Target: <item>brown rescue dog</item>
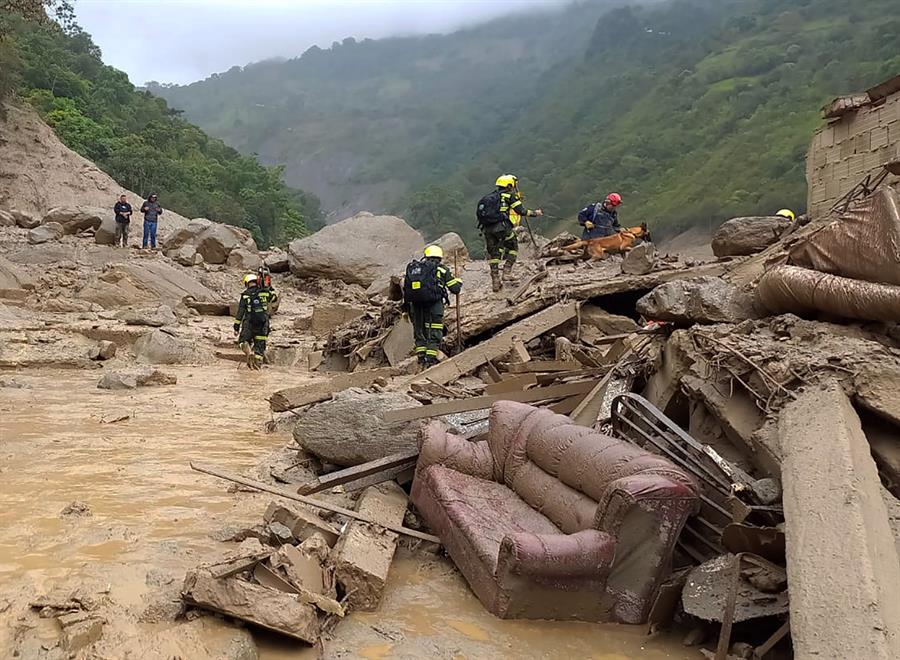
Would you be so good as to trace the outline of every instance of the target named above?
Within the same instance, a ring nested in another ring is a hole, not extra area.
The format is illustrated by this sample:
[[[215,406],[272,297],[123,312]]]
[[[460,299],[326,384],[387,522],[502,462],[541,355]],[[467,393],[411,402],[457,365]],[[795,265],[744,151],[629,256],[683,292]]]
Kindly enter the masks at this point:
[[[583,250],[588,259],[602,259],[606,253],[625,252],[630,251],[638,240],[650,241],[651,237],[646,223],[642,223],[640,226],[623,229],[609,236],[599,238],[577,241],[560,249],[570,252]]]

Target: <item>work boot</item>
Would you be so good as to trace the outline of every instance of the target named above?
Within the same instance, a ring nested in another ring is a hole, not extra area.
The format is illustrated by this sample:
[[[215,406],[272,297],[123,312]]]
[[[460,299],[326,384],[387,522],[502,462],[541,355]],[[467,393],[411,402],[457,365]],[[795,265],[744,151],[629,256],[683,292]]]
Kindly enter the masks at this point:
[[[503,286],[499,271],[494,269],[491,270],[492,291],[497,292],[501,290]]]
[[[508,282],[513,282],[517,280],[512,274],[513,266],[513,262],[505,261],[503,269],[503,281]]]

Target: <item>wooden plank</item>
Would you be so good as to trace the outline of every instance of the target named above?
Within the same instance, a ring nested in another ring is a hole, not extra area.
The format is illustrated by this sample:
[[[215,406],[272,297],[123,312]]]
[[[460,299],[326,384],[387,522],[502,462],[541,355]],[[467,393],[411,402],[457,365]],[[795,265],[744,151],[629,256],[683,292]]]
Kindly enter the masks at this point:
[[[418,449],[396,453],[379,459],[319,476],[317,481],[301,485],[296,492],[302,495],[311,494],[363,478],[393,467],[410,463],[418,458]]]
[[[381,472],[370,475],[347,483],[342,486],[346,492],[357,491],[378,484],[393,480],[402,485],[411,481],[411,478],[404,481],[407,473],[415,471],[416,461],[386,469]]]
[[[575,370],[582,366],[580,362],[575,361],[537,360],[533,360],[525,363],[512,363],[507,366],[510,373],[525,373],[546,372]]]
[[[389,531],[434,543],[440,544],[440,539],[435,536],[393,524],[384,524],[373,518],[352,510],[280,489],[261,482],[230,474],[212,467],[191,462],[190,467],[194,470],[246,486],[253,489],[273,494],[317,508],[333,512],[347,517],[383,527]]]
[[[537,377],[533,374],[528,373],[510,378],[501,382],[488,385],[485,389],[486,395],[493,395],[507,392],[520,391],[531,385],[537,384]]]
[[[305,405],[327,400],[335,393],[342,391],[351,387],[367,387],[373,384],[378,378],[389,378],[397,375],[399,371],[392,367],[338,374],[328,380],[319,380],[301,386],[283,389],[273,393],[269,399],[271,409],[275,412],[284,412]]]
[[[589,369],[580,368],[569,371],[557,372],[552,372],[544,374],[537,374],[537,384],[540,386],[548,385],[556,381],[576,377],[591,377],[595,376],[600,377],[606,374],[608,367],[598,367]]]
[[[586,395],[575,395],[553,404],[547,407],[556,414],[568,415],[573,412],[584,399]]]
[[[417,380],[427,379],[439,384],[444,384],[471,372],[491,360],[501,357],[509,352],[515,337],[527,342],[574,318],[577,311],[577,302],[567,302],[552,305],[503,329],[491,338],[474,346],[451,358],[416,375],[399,380],[397,385],[404,387]]]
[[[488,360],[485,365],[489,378],[495,383],[501,382],[503,379],[499,371],[492,361]]]
[[[513,342],[510,351],[511,360],[515,363],[528,363],[532,359],[524,343],[520,338],[516,338]]]
[[[386,411],[383,416],[385,424],[428,418],[462,412],[484,409],[491,407],[495,402],[503,400],[522,402],[531,402],[562,398],[577,394],[582,394],[590,391],[595,384],[595,381],[579,382],[490,396],[484,396],[405,409],[395,409]]]

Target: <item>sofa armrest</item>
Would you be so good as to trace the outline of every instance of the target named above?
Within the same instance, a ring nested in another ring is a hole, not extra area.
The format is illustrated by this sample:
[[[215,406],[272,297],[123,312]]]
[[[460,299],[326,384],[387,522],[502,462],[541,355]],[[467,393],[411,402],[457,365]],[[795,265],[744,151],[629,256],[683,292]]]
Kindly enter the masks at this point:
[[[562,534],[543,535],[521,532],[505,536],[500,545],[496,575],[500,577],[508,575],[525,575],[531,577],[553,579],[580,577],[590,577],[596,579],[604,579],[615,557],[615,540],[606,533],[593,529],[588,529],[570,535]]]
[[[598,504],[594,527],[615,537],[619,536],[623,522],[631,515],[636,507],[648,513],[676,523],[674,531],[676,537],[680,532],[682,524],[699,506],[698,490],[695,483],[678,470],[671,473],[662,472],[642,473],[617,479],[609,484]]]
[[[494,481],[494,461],[487,441],[472,442],[447,432],[445,425],[438,421],[432,421],[421,429],[419,436],[419,456],[416,467],[416,473],[431,465],[440,465],[485,480]]]

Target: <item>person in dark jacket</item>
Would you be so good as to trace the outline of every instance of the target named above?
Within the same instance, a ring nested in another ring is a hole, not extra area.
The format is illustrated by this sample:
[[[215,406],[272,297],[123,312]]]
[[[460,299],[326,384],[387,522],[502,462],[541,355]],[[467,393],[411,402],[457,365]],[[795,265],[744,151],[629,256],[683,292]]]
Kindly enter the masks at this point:
[[[127,247],[130,222],[130,219],[133,211],[131,206],[127,201],[126,195],[122,194],[114,206],[115,222],[115,244],[117,247],[121,244],[122,247]]]
[[[619,223],[616,208],[622,204],[622,197],[617,193],[610,193],[602,203],[598,202],[589,205],[580,211],[578,215],[578,222],[584,229],[581,239],[586,240],[608,236],[618,232],[621,228]]]
[[[523,217],[540,217],[544,212],[540,209],[532,210],[526,208],[518,188],[518,180],[515,175],[506,174],[499,176],[495,183],[500,196],[500,221],[494,224],[482,226],[492,283],[494,293],[502,288],[504,279],[508,280],[512,279],[512,271],[518,255],[518,242],[515,230]],[[504,261],[502,279],[500,272],[500,261]]]
[[[163,210],[161,206],[158,202],[156,193],[152,193],[143,204],[140,209],[144,216],[142,247],[145,249],[149,246],[155,250],[156,246],[157,229],[159,216],[163,214]]]
[[[234,332],[238,337],[239,344],[247,359],[248,366],[252,369],[260,369],[265,359],[266,347],[269,331],[269,304],[273,301],[274,293],[263,290],[254,272],[245,276],[243,280],[246,288],[241,294],[237,312],[234,322]]]
[[[462,286],[462,281],[454,276],[441,262],[443,258],[443,249],[435,245],[429,245],[424,252],[425,260],[434,266],[427,271],[433,275],[437,282],[407,282],[411,290],[430,289],[432,284],[440,291],[440,297],[436,300],[420,303],[409,300],[404,300],[404,309],[409,314],[413,329],[416,355],[420,365],[427,367],[438,363],[438,354],[444,334],[444,306],[449,300],[448,292],[458,296]]]

